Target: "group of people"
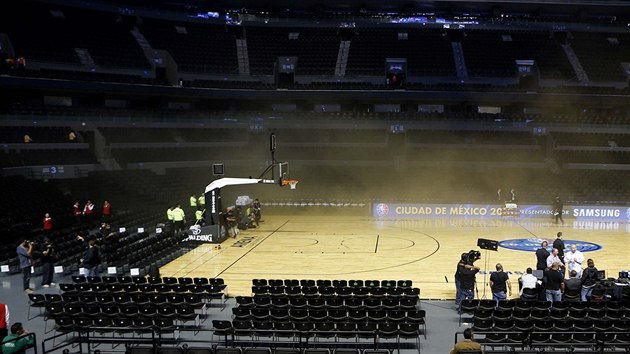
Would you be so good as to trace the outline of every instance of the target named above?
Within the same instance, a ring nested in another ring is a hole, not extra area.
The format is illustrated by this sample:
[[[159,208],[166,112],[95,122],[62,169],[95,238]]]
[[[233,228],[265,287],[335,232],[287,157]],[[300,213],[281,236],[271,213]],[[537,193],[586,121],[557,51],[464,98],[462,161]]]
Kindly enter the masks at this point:
[[[23,288],[26,293],[32,293],[33,291],[30,285],[31,275],[31,268],[34,264],[34,260],[39,259],[42,267],[42,287],[46,288],[55,285],[53,281],[54,269],[54,264],[58,259],[54,246],[49,238],[46,237],[40,242],[23,239],[16,248],[16,252],[18,256],[19,263],[23,276]]]
[[[3,55],[3,59],[0,63],[3,65],[0,65],[0,74],[8,74],[10,75],[16,73],[22,73],[26,68],[26,58],[22,55],[18,55],[17,57],[8,55],[7,56]]]
[[[261,211],[261,204],[258,198],[252,202],[251,207],[244,209],[240,206],[228,208],[223,216],[227,228],[233,237],[237,236],[239,228],[248,229],[246,228],[257,227],[262,220]],[[180,203],[168,208],[166,212],[167,219],[169,224],[172,228],[173,232],[178,233],[184,231],[187,224],[186,219],[186,213]],[[195,221],[192,225],[206,226],[206,222],[205,193],[197,197],[193,192],[189,199],[190,211],[195,215]]]
[[[70,130],[67,137],[67,142],[72,143],[76,142],[78,137],[74,130]],[[22,139],[23,143],[29,144],[30,143],[37,143],[33,139],[29,133],[25,133]]]
[[[96,211],[95,206],[91,200],[87,200],[81,209],[80,203],[77,200],[73,205],[73,216],[77,225],[83,225],[85,224],[89,226],[95,222]],[[50,213],[46,212],[42,220],[42,228],[43,236],[50,238],[53,232],[54,226],[53,219]],[[105,200],[101,209],[101,221],[108,223],[112,220],[112,204]]]
[[[545,300],[550,301],[562,301],[563,297],[568,300],[577,300],[586,301],[590,298],[598,280],[598,271],[592,259],[586,260],[586,268],[582,269],[586,259],[581,252],[574,243],[565,254],[566,247],[562,237],[562,232],[558,232],[557,236],[552,245],[552,251],[548,252],[548,241],[543,241],[540,248],[536,252],[536,269],[543,272],[543,278],[539,279],[534,276],[532,268],[528,268],[525,275],[521,279],[521,294],[526,289],[543,289]],[[568,279],[565,275],[568,270]]]
[[[512,188],[507,195],[508,200],[504,198],[507,197],[502,194],[502,192],[503,192],[501,188],[497,188],[497,201],[500,202],[511,202],[515,203],[517,200],[516,190]]]
[[[95,220],[96,212],[94,203],[88,199],[81,209],[80,202],[76,201],[73,205],[73,214],[75,221],[77,225],[81,225],[84,223],[88,225],[92,225]],[[109,222],[112,217],[112,204],[105,200],[101,209],[101,218],[103,222]]]
[[[584,256],[574,243],[568,249],[562,239],[563,233],[558,231],[557,236],[553,243],[551,252],[548,251],[548,241],[543,241],[540,248],[536,252],[536,268],[538,276],[535,275],[532,268],[527,268],[526,273],[519,279],[520,287],[519,296],[526,298],[532,298],[549,301],[576,300],[586,301],[591,298],[593,290],[598,283],[598,271],[592,259],[585,260]],[[476,275],[481,269],[473,264],[476,259],[471,259],[470,253],[463,253],[458,263],[455,275],[456,289],[456,304],[458,308],[463,299],[473,299],[476,282]],[[506,300],[512,292],[509,276],[503,269],[502,264],[496,263],[495,270],[490,276],[489,284],[494,300]],[[583,267],[586,262],[586,268]]]
[[[32,275],[32,267],[38,260],[41,267],[42,274],[41,287],[46,288],[57,285],[53,282],[54,274],[54,265],[59,259],[53,243],[49,237],[45,237],[38,241],[25,239],[21,240],[15,251],[18,254],[19,266],[22,271],[23,279],[23,289],[28,295],[34,291],[30,284]],[[84,269],[83,273],[87,276],[97,276],[100,270],[99,268],[102,260],[101,251],[97,241],[97,237],[89,237],[79,233],[76,237],[77,240],[83,243],[83,252],[79,260],[80,267]],[[118,233],[112,230],[110,224],[103,222],[99,231],[103,241],[107,242],[118,237]]]

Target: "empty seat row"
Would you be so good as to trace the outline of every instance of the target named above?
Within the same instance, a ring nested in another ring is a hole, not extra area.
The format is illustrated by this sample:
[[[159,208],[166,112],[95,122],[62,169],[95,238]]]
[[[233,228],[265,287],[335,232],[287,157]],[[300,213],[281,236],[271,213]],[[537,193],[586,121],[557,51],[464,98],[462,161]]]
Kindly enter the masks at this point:
[[[548,320],[520,319],[475,319],[472,327],[478,330],[511,331],[517,330],[518,331],[574,331],[578,332],[591,331],[630,331],[630,320],[626,318],[623,319],[611,320],[604,319],[600,320],[592,320],[588,319],[574,320],[570,319],[566,320]]]
[[[328,322],[302,322],[298,323],[265,321],[229,321],[213,320],[214,335],[227,339],[242,340],[244,336],[260,342],[263,337],[273,341],[284,340],[293,340],[305,338],[321,338],[350,339],[354,341],[361,339],[371,339],[402,338],[415,339],[419,347],[419,336],[426,330],[419,323],[409,322],[394,323],[385,321],[380,323],[366,322],[355,323],[351,322],[332,323]]]
[[[99,317],[120,318],[122,317],[133,318],[143,317],[148,318],[171,318],[184,321],[196,320],[199,315],[195,311],[195,307],[191,305],[177,305],[167,306],[163,304],[157,305],[152,304],[136,305],[106,305],[102,306],[96,305],[83,305],[76,303],[74,304],[67,304],[63,306],[52,304],[46,306],[45,313],[47,319],[62,317],[80,317],[95,318]]]
[[[185,277],[159,277],[151,276],[147,277],[141,276],[87,276],[80,275],[78,276],[72,276],[73,283],[117,283],[126,284],[130,283],[141,284],[180,284],[187,285],[191,284],[202,285],[210,284],[223,286],[225,284],[223,278]]]
[[[485,347],[529,347],[533,349],[543,347],[570,347],[574,350],[580,347],[585,348],[599,348],[600,350],[618,348],[630,348],[630,332],[626,331],[610,332],[598,332],[592,331],[588,332],[546,331],[522,332],[518,331],[506,332],[484,332],[480,331],[476,333],[486,336],[478,339]]]
[[[181,348],[175,347],[157,347],[158,353],[165,354],[390,354],[390,350],[384,349],[380,350],[352,348],[334,348],[330,350],[325,348],[313,348],[307,349],[280,347],[232,347],[216,347],[216,348],[196,346],[195,347],[184,344]],[[156,352],[154,346],[149,347],[137,346],[139,347],[132,347],[128,349],[129,354],[152,354]]]
[[[280,297],[269,297],[265,296],[247,297],[239,296],[236,300],[239,308],[306,308],[315,309],[319,308],[346,309],[415,309],[419,302],[419,297],[386,297],[382,298],[378,297],[354,297],[344,298],[332,295],[333,296],[299,297],[292,297],[288,296]]]
[[[307,296],[324,295],[335,295],[344,297],[355,296],[401,296],[418,297],[420,293],[420,288],[402,287],[380,287],[348,286],[286,286],[282,285],[278,286],[266,286],[252,286],[252,293],[256,295],[303,295]]]
[[[354,309],[304,309],[300,308],[284,309],[264,309],[257,308],[253,309],[233,308],[233,320],[278,321],[303,322],[307,321],[316,322],[380,322],[387,321],[396,323],[401,322],[416,322],[424,324],[426,315],[425,310],[410,309],[406,310],[402,309],[376,309],[372,310]]]
[[[473,312],[478,309],[495,309],[534,310],[566,310],[587,310],[591,312],[607,310],[630,310],[630,302],[626,301],[612,301],[590,302],[555,302],[528,300],[503,300],[498,302],[494,300],[478,299],[462,300],[461,307],[462,311]]]
[[[388,288],[393,287],[397,287],[408,288],[413,286],[413,282],[410,280],[333,280],[320,280],[304,279],[300,280],[294,279],[252,279],[252,286],[293,286],[314,287],[314,286],[321,287],[348,287],[346,286],[355,287],[384,287]]]

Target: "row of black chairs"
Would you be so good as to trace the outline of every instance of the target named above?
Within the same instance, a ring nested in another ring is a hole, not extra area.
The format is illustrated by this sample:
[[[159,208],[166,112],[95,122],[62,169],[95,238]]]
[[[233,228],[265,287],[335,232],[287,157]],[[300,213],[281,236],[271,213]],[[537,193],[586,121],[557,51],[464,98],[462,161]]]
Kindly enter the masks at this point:
[[[30,321],[31,318],[31,308],[40,308],[40,315],[42,314],[41,310],[50,311],[50,308],[58,309],[67,306],[86,306],[107,307],[117,307],[145,305],[168,306],[191,306],[196,309],[200,309],[204,314],[209,303],[201,297],[193,294],[185,295],[175,295],[160,297],[150,297],[143,295],[119,295],[115,296],[105,295],[99,296],[95,295],[73,296],[54,294],[29,294],[29,304],[27,316]]]
[[[98,334],[119,334],[121,337],[130,334],[134,335],[138,334],[142,336],[146,334],[156,335],[160,336],[165,333],[173,333],[174,335],[182,329],[191,330],[196,330],[196,328],[183,327],[177,324],[173,318],[167,318],[163,317],[157,318],[147,318],[143,317],[129,318],[122,317],[118,318],[99,317],[95,318],[71,316],[59,316],[54,319],[55,323],[53,330],[58,333],[70,334],[74,332],[91,333],[93,338]],[[116,344],[120,343],[120,336],[117,340],[111,337],[110,340],[112,344]]]
[[[107,284],[115,283],[126,284],[130,283],[141,284],[167,284],[172,285],[176,284],[189,285],[193,284],[198,285],[207,285],[207,284],[225,287],[225,281],[221,278],[188,277],[181,277],[137,276],[87,276],[80,275],[76,276],[72,276],[73,283],[109,283]]]
[[[413,282],[410,280],[335,280],[320,280],[304,279],[300,280],[294,279],[252,279],[252,286],[289,286],[318,287],[367,287],[372,288],[377,287],[392,288],[396,287],[405,288],[409,288],[413,286]]]
[[[461,310],[467,312],[472,312],[478,309],[492,309],[496,308],[515,309],[558,309],[587,309],[590,311],[607,310],[605,309],[618,310],[630,310],[630,302],[626,301],[610,301],[588,302],[576,302],[570,301],[558,302],[554,302],[530,300],[506,300],[498,301],[487,299],[467,299],[461,301]]]
[[[623,309],[611,309],[567,308],[561,308],[554,307],[547,309],[542,308],[524,309],[518,309],[502,308],[490,309],[478,308],[473,313],[473,318],[497,318],[501,319],[514,318],[526,319],[530,318],[535,319],[586,319],[611,319],[613,320],[626,317],[630,311]]]
[[[200,315],[195,311],[195,306],[186,305],[170,306],[163,305],[159,306],[153,305],[129,305],[119,306],[109,305],[105,306],[73,304],[67,304],[63,306],[55,305],[48,305],[45,309],[45,313],[46,319],[54,319],[62,317],[101,318],[169,318],[179,320],[183,322],[194,321],[199,324]]]
[[[313,322],[376,322],[374,323],[387,322],[397,323],[400,322],[413,322],[426,326],[426,312],[423,310],[378,310],[372,310],[368,311],[364,310],[326,309],[268,309],[264,308],[258,309],[245,309],[242,311],[237,308],[233,308],[233,320],[240,320],[272,321]]]
[[[619,348],[630,348],[630,332],[626,331],[621,332],[605,331],[607,332],[595,331],[582,332],[560,331],[540,331],[524,332],[520,331],[504,332],[480,332],[476,332],[478,336],[484,336],[484,338],[477,339],[486,347],[518,347],[522,348],[561,347],[579,348],[579,347],[595,349],[600,348],[610,349]]]
[[[346,298],[335,296],[325,296],[321,295],[316,297],[292,297],[288,296],[280,297],[261,296],[249,297],[237,297],[236,301],[240,308],[309,308],[313,309],[320,308],[364,309],[368,310],[375,309],[413,309],[419,306],[420,301],[418,297],[406,297],[402,298],[390,297],[383,298],[373,297],[366,298],[362,297],[352,297]]]
[[[63,294],[74,295],[80,295],[93,293],[100,294],[108,294],[112,295],[119,294],[143,294],[152,295],[189,294],[196,294],[208,297],[225,297],[225,288],[217,285],[207,284],[203,285],[191,284],[161,284],[111,283],[61,283],[59,286]]]
[[[133,346],[128,349],[128,354],[391,354],[390,351],[385,349],[381,350],[352,348],[335,348],[331,349],[325,348],[311,348],[303,349],[299,348],[279,347],[268,348],[258,347],[192,347],[185,344],[180,347],[166,347],[140,346]]]
[[[263,340],[276,341],[306,341],[308,347],[308,340],[312,338],[312,346],[333,346],[341,341],[352,341],[356,343],[361,339],[372,340],[378,345],[380,340],[395,339],[399,349],[401,339],[413,339],[420,353],[420,337],[423,331],[419,323],[407,322],[394,323],[390,322],[382,322],[378,323],[370,322],[342,322],[338,323],[324,322],[299,322],[247,321],[229,321],[213,320],[214,335],[224,338],[226,346],[231,342],[242,342],[244,338],[253,342],[259,342]],[[324,342],[320,340],[332,340],[332,342]]]
[[[272,286],[268,285],[256,285],[251,287],[253,295],[282,295],[299,296],[334,295],[346,297],[353,296],[363,296],[382,297],[389,296],[393,297],[416,296],[420,296],[420,289],[411,287],[367,287],[363,286],[359,287],[349,286],[306,286],[298,285],[294,286],[276,285]]]
[[[588,319],[568,320],[552,320],[546,319],[542,320],[526,319],[475,319],[472,327],[476,330],[512,331],[516,330],[521,331],[572,331],[586,332],[587,331],[630,331],[630,319],[625,318],[616,320],[592,320]]]

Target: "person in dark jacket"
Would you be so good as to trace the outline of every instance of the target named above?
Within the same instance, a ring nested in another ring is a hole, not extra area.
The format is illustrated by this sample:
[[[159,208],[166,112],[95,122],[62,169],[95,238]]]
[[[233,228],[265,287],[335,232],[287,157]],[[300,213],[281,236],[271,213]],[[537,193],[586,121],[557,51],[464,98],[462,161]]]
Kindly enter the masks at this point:
[[[99,268],[101,260],[100,251],[99,247],[96,245],[96,241],[97,240],[93,239],[88,242],[89,247],[81,261],[83,265],[87,270],[86,276],[99,276]]]
[[[596,285],[598,280],[597,273],[598,275],[598,271],[594,264],[594,261],[591,259],[587,259],[587,268],[583,272],[581,280],[582,281],[581,298],[582,301],[587,301],[587,299],[591,297],[592,292]]]
[[[547,258],[548,258],[550,254],[548,250],[547,249],[548,245],[548,241],[543,241],[540,249],[536,250],[536,254],[537,262],[536,269],[538,270],[542,270],[544,271],[547,267]]]

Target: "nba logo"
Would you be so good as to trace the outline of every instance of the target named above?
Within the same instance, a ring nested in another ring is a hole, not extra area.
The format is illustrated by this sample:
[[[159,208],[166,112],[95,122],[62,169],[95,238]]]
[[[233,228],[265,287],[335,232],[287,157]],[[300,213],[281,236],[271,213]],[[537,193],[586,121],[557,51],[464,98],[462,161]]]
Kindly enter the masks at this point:
[[[375,209],[378,216],[384,216],[388,214],[389,213],[389,209],[388,205],[383,203],[378,203],[380,204],[377,204]]]

